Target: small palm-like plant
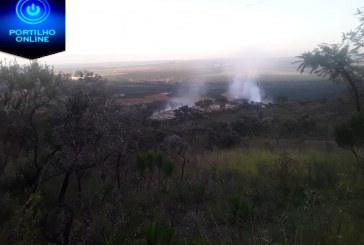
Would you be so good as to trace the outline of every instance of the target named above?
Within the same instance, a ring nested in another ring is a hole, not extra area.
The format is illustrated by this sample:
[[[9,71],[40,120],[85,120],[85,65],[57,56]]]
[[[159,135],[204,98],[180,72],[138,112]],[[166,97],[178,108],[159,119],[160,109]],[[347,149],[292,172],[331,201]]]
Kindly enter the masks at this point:
[[[154,172],[157,171],[159,179],[159,183],[158,186],[162,185],[161,184],[161,177],[167,178],[171,176],[173,174],[175,167],[175,162],[171,160],[168,159],[166,155],[163,152],[150,150],[148,152],[142,153],[137,156],[137,168],[141,177],[145,177],[147,175],[149,179],[148,187],[149,186],[150,186],[152,181],[153,181]]]

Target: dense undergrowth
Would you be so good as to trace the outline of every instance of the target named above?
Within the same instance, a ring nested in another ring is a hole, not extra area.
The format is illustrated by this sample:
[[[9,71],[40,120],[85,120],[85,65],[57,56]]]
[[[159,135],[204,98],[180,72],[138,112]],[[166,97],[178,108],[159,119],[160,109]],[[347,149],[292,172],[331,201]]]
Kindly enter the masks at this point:
[[[172,178],[164,190],[137,188],[134,204],[140,208],[140,216],[135,215],[132,219],[135,226],[132,231],[139,230],[137,237],[148,239],[151,235],[142,229],[148,229],[148,223],[143,225],[143,220],[153,220],[165,225],[165,232],[172,228],[174,232],[169,241],[164,243],[161,235],[159,242],[146,244],[361,244],[364,238],[361,229],[362,223],[363,183],[362,176],[358,173],[355,160],[351,155],[341,151],[327,152],[312,150],[305,152],[290,151],[286,152],[257,149],[250,150],[234,149],[233,150],[209,152],[196,156],[188,169],[185,180],[181,182]],[[119,236],[120,244],[131,242],[135,234],[128,234],[125,227],[121,226],[114,236]],[[108,241],[114,241],[115,237]]]
[[[237,244],[363,244],[364,210],[364,180],[357,160],[351,152],[338,148],[334,140],[334,127],[338,122],[346,120],[352,112],[343,99],[265,104],[243,102],[232,109],[209,113],[202,113],[187,107],[177,110],[175,119],[163,122],[150,120],[153,106],[116,104],[105,91],[100,77],[88,72],[77,72],[78,80],[70,80],[68,74],[55,74],[49,67],[33,63],[27,66],[1,65],[0,80],[8,88],[0,94],[0,244]]]
[[[299,151],[294,150],[248,149],[235,148],[202,153],[191,158],[182,181],[177,171],[172,176],[166,177],[161,184],[156,172],[154,178],[145,182],[136,168],[125,175],[121,189],[111,191],[106,195],[108,188],[104,181],[99,183],[97,174],[91,174],[83,187],[83,199],[79,197],[76,188],[69,189],[68,202],[75,214],[71,236],[72,243],[103,244],[361,244],[364,240],[362,232],[364,195],[363,180],[352,155],[337,149],[329,152],[315,150]],[[49,208],[56,199],[58,178],[30,196],[34,203],[26,211],[20,206],[21,200],[9,196],[5,198],[0,214],[8,223],[2,224],[1,241],[5,244],[16,223],[23,220],[22,233],[26,243],[44,243],[41,226],[47,216],[55,222],[63,217],[52,217]],[[12,188],[20,184],[7,173],[2,178],[2,183]],[[52,220],[48,220],[46,229],[60,229],[52,226]],[[74,179],[70,184],[77,187]]]

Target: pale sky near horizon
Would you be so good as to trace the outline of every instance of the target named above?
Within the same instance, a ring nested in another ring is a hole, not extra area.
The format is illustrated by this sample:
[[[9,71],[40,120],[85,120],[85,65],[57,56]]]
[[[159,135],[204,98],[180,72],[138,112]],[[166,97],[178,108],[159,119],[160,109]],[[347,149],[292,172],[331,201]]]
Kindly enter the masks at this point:
[[[244,52],[254,52],[265,57],[292,57],[314,48],[321,42],[336,43],[341,41],[341,33],[352,29],[358,25],[358,19],[354,14],[357,8],[364,6],[363,0],[184,0],[67,0],[67,52],[56,54],[39,60],[50,64],[75,63],[91,63],[142,60],[169,60],[218,58],[233,57],[239,55],[244,56]],[[0,59],[13,57],[0,52]],[[25,59],[17,58],[21,63]]]

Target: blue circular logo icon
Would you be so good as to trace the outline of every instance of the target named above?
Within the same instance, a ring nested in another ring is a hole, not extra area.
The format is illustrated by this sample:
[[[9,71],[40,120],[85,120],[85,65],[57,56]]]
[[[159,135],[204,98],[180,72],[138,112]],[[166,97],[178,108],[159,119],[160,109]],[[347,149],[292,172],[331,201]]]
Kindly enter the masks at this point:
[[[49,3],[45,0],[21,0],[17,3],[16,8],[16,13],[19,19],[25,23],[35,25],[35,24],[39,24],[43,22],[49,17],[50,13],[50,7]]]

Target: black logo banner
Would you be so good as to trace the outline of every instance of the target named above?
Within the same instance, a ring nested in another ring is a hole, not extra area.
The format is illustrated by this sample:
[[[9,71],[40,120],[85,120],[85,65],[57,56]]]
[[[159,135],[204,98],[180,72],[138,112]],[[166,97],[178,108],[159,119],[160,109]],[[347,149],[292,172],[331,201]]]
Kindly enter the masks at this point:
[[[0,2],[0,51],[30,59],[34,59],[64,51],[65,51],[65,0],[8,0]]]

